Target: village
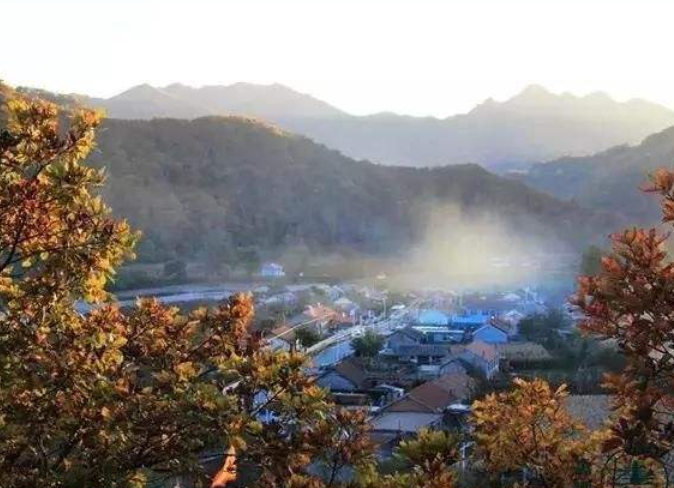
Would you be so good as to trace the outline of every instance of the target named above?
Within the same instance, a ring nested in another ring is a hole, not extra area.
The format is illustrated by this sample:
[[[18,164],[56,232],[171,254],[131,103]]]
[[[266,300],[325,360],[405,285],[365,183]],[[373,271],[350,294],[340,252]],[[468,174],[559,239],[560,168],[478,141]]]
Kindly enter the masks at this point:
[[[345,408],[367,410],[373,439],[382,458],[390,457],[399,442],[425,429],[458,429],[463,435],[470,432],[471,401],[488,393],[506,389],[514,377],[544,377],[556,384],[566,383],[570,385],[569,408],[590,428],[599,427],[608,414],[609,400],[597,388],[602,373],[611,367],[612,348],[583,343],[574,325],[577,318],[569,308],[556,308],[533,287],[496,291],[453,291],[427,290],[404,293],[388,291],[381,276],[370,285],[345,284],[333,285],[275,285],[271,282],[254,290],[260,321],[267,344],[272,350],[301,351],[311,357],[309,372],[319,386],[329,391],[334,401]],[[465,447],[467,452],[472,444],[467,441]]]

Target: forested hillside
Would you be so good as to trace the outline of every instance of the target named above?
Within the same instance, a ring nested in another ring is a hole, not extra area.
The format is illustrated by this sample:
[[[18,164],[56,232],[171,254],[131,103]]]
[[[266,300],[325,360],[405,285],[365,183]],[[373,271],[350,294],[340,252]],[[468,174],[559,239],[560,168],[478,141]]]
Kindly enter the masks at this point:
[[[106,120],[99,132],[96,149],[88,163],[105,168],[109,179],[103,194],[115,212],[145,233],[139,249],[141,260],[163,260],[177,258],[228,261],[251,249],[272,254],[289,246],[302,245],[316,251],[347,250],[383,254],[410,249],[422,238],[432,213],[437,220],[437,209],[451,207],[469,218],[488,216],[507,228],[533,239],[545,238],[561,247],[580,246],[607,233],[616,223],[609,213],[592,212],[533,190],[522,184],[492,174],[474,164],[424,169],[385,166],[352,159],[305,138],[253,120],[236,117],[206,117],[193,120],[164,119],[144,120]]]
[[[565,158],[535,166],[527,175],[525,179],[527,184],[564,199],[574,201],[588,208],[609,210],[620,214],[629,222],[652,223],[659,220],[659,206],[657,201],[640,191],[639,187],[648,179],[648,175],[658,169],[663,167],[671,169],[674,163],[674,128],[670,128],[645,139],[642,144],[633,147],[627,146],[620,146],[589,157]]]
[[[579,244],[611,225],[611,218],[597,215],[489,173],[476,165],[468,165],[428,169],[396,168],[355,161],[311,141],[250,120],[212,117],[193,120],[106,121],[99,137],[99,149],[90,162],[108,168],[110,178],[105,197],[120,215],[128,216],[133,224],[145,231],[145,254],[186,253],[191,256],[207,253],[226,254],[234,249],[251,246],[269,250],[300,243],[318,249],[346,247],[362,251],[380,253],[403,249],[413,244],[425,227],[427,215],[438,207],[453,204],[466,213],[497,215],[514,229],[556,239],[561,243]]]

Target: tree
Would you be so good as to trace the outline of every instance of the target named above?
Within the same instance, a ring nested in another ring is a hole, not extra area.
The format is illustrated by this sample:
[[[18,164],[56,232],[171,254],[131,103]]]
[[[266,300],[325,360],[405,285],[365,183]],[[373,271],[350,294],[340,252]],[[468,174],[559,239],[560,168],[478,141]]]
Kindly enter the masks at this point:
[[[99,117],[91,111],[77,111],[64,128],[62,113],[53,104],[17,99],[8,104],[8,127],[0,133],[0,329],[0,474],[3,488],[44,487],[90,488],[141,487],[177,474],[192,474],[198,482],[205,481],[199,458],[208,448],[237,453],[236,461],[255,465],[254,487],[284,486],[300,476],[318,484],[307,472],[307,464],[326,446],[339,446],[345,431],[352,432],[352,442],[367,455],[357,417],[341,417],[340,427],[326,430],[325,422],[337,414],[334,406],[304,373],[305,357],[295,353],[275,353],[263,347],[260,337],[249,329],[253,313],[251,296],[237,294],[213,310],[199,309],[186,316],[154,299],[142,299],[129,311],[108,302],[104,286],[122,260],[130,255],[137,237],[124,222],[116,221],[93,191],[104,182],[102,174],[80,163],[92,148]],[[75,306],[80,299],[94,304],[93,312],[81,315]],[[325,435],[309,436],[319,430]]]
[[[544,339],[549,340],[554,338],[559,330],[569,326],[569,320],[561,309],[552,308],[543,313],[536,313],[523,318],[519,324],[519,329],[521,334],[528,339],[533,340],[540,340]]]
[[[245,248],[238,251],[239,261],[243,264],[244,268],[249,275],[252,275],[259,271],[261,263],[261,259],[259,253],[257,249],[253,247]]]
[[[490,475],[500,475],[520,470],[526,477],[527,484],[549,488],[573,487],[573,483],[581,481],[579,467],[585,464],[592,465],[598,453],[596,437],[588,436],[583,426],[576,421],[563,406],[567,393],[564,386],[554,390],[545,382],[539,379],[529,382],[516,378],[514,390],[488,395],[484,400],[473,402],[473,417],[478,454]]]
[[[443,431],[433,431],[425,429],[419,432],[415,438],[401,442],[394,452],[394,458],[401,467],[392,474],[384,474],[373,464],[366,465],[359,474],[358,487],[363,488],[454,488],[456,484],[455,474],[452,468],[460,459],[460,448],[461,440],[453,434]]]
[[[384,337],[372,331],[368,330],[365,334],[352,340],[351,344],[354,350],[355,356],[362,357],[373,358],[377,356],[383,347],[384,343]]]
[[[674,266],[665,249],[668,236],[655,229],[632,228],[612,236],[612,252],[603,258],[600,272],[595,275],[581,277],[573,303],[586,315],[580,325],[585,332],[596,337],[613,341],[625,356],[626,366],[622,372],[608,376],[605,385],[615,398],[616,419],[609,438],[604,447],[607,453],[661,463],[665,454],[674,449],[674,358],[672,351],[674,336]],[[674,221],[674,172],[660,170],[652,176],[650,185],[646,190],[661,195],[663,222],[671,225]]]
[[[165,263],[163,270],[164,277],[171,280],[182,281],[187,281],[187,266],[185,262],[181,260],[172,260]]]
[[[580,271],[581,275],[593,276],[600,272],[602,266],[601,263],[603,253],[601,248],[591,244],[583,253],[581,260]]]
[[[318,343],[321,339],[320,335],[313,328],[309,327],[302,327],[297,329],[295,333],[296,337],[304,348],[308,348]]]

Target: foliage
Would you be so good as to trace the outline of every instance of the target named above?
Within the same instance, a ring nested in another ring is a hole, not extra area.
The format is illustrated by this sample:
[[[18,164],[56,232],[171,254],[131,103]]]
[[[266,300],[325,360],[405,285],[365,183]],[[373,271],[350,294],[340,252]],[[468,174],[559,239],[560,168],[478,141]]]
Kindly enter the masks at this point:
[[[352,340],[351,344],[353,348],[355,355],[359,357],[365,357],[372,358],[377,356],[383,347],[385,340],[383,336],[368,329],[365,334]]]
[[[164,264],[163,274],[166,278],[179,281],[187,281],[187,266],[185,262],[181,260],[173,260]]]
[[[627,365],[623,372],[607,377],[606,386],[616,398],[615,404],[617,419],[612,429],[612,435],[605,445],[607,452],[618,450],[640,458],[659,460],[674,448],[674,357],[671,349],[674,338],[674,267],[665,249],[667,236],[654,229],[631,228],[612,236],[613,252],[602,259],[602,270],[598,275],[581,277],[574,303],[586,314],[581,326],[584,331],[600,338],[614,341],[626,358]],[[663,221],[670,224],[674,221],[674,172],[661,170],[655,173],[647,190],[658,193],[661,197]]]
[[[514,390],[497,394],[490,394],[484,400],[473,403],[473,417],[478,454],[483,461],[486,469],[491,475],[504,474],[519,470],[526,472],[528,483],[553,488],[567,487],[578,481],[577,470],[580,464],[593,462],[598,452],[596,439],[585,435],[584,428],[565,410],[564,401],[567,394],[564,386],[554,391],[546,382],[538,379],[529,382],[516,378]]]
[[[651,225],[659,219],[660,211],[656,201],[644,195],[639,189],[639,185],[643,180],[645,174],[654,172],[665,164],[669,165],[674,158],[674,128],[667,124],[668,128],[662,131],[648,136],[639,145],[622,145],[600,153],[577,157],[565,157],[548,163],[532,165],[524,180],[528,185],[560,198],[574,201],[586,208],[590,208],[609,213],[617,213],[622,217],[620,227],[630,224]]]
[[[556,308],[552,308],[543,313],[538,313],[530,315],[522,319],[519,323],[519,328],[520,334],[529,340],[537,341],[552,340],[558,335],[558,331],[569,326],[569,320],[562,310]]]
[[[452,467],[460,458],[459,450],[460,439],[451,433],[440,431],[421,430],[414,439],[401,442],[394,453],[395,458],[399,460],[405,468],[393,474],[381,474],[371,465],[360,473],[359,487],[366,488],[453,488],[456,484]]]
[[[90,166],[107,169],[108,185],[100,190],[117,215],[126,217],[135,228],[142,229],[144,237],[137,251],[142,262],[175,259],[222,263],[256,273],[263,257],[299,247],[321,255],[326,251],[344,254],[353,251],[380,255],[409,248],[427,236],[429,210],[452,205],[470,215],[495,214],[504,227],[566,243],[585,242],[589,236],[608,233],[610,219],[527,188],[522,184],[490,173],[476,165],[458,165],[431,169],[390,167],[350,159],[308,139],[280,132],[253,120],[232,117],[210,117],[193,120],[106,120],[98,139],[99,150],[89,156]],[[307,277],[312,270],[302,269]]]
[[[295,332],[296,337],[299,341],[303,348],[307,348],[313,346],[321,340],[321,337],[315,329],[311,327],[299,327]]]
[[[98,116],[91,112],[77,112],[65,128],[60,123],[64,118],[53,104],[18,99],[9,103],[9,124],[0,137],[0,296],[3,312],[0,321],[0,470],[3,488],[43,487],[104,488],[145,486],[177,474],[192,474],[198,482],[204,481],[199,458],[207,449],[229,447],[237,452],[237,461],[252,463],[260,469],[255,487],[277,487],[307,475],[307,464],[329,445],[339,462],[368,456],[367,444],[361,438],[362,417],[336,411],[325,395],[304,373],[305,358],[299,354],[272,353],[250,329],[253,312],[251,297],[237,294],[213,310],[198,309],[186,317],[153,299],[140,300],[131,311],[99,302],[108,297],[103,286],[124,257],[129,256],[136,237],[125,223],[111,219],[107,208],[91,191],[102,183],[102,174],[79,163],[92,147]],[[76,300],[98,301],[93,311],[83,316],[75,310]]]

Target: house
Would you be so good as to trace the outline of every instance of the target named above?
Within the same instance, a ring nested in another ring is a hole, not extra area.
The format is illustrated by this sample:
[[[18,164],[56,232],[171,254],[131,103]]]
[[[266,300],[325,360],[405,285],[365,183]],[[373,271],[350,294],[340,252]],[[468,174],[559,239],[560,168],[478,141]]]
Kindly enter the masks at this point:
[[[473,332],[473,340],[491,344],[503,344],[508,342],[509,338],[507,332],[506,332],[493,324],[486,324],[479,328]]]
[[[525,316],[525,314],[515,309],[513,309],[504,313],[501,317],[502,320],[508,323],[514,324],[518,324]]]
[[[304,312],[292,318],[289,322],[293,325],[308,324],[313,324],[316,328],[320,335],[329,327],[334,324],[342,322],[343,316],[333,309],[319,303],[315,305],[309,305],[304,311]]]
[[[285,276],[285,272],[283,266],[276,263],[271,262],[269,263],[264,263],[261,268],[260,272],[260,276],[270,278],[276,278]]]
[[[500,355],[495,345],[486,343],[481,341],[475,341],[461,348],[464,349],[459,353],[459,357],[479,371],[488,379],[491,379],[499,370]]]
[[[413,329],[422,335],[422,343],[435,344],[448,344],[461,342],[465,339],[466,331],[462,329],[454,329],[444,326],[413,326]]]
[[[358,310],[359,306],[351,300],[345,297],[342,297],[333,302],[333,306],[337,309],[349,315],[353,313]]]
[[[299,299],[296,293],[289,291],[273,295],[261,301],[261,303],[267,306],[282,305],[293,305],[297,303]]]
[[[500,344],[496,346],[501,357],[501,362],[506,364],[507,367],[512,368],[519,366],[527,367],[551,361],[553,358],[546,348],[540,344],[533,342],[510,342],[512,343]]]
[[[270,331],[270,335],[267,339],[270,348],[274,351],[289,351],[297,346],[297,341],[295,332],[292,328],[286,325],[280,325]]]
[[[461,305],[467,315],[476,314],[485,315],[491,317],[501,317],[506,313],[514,309],[518,309],[523,307],[528,303],[527,298],[514,293],[507,293],[505,294],[468,294],[463,296],[461,300]]]
[[[428,309],[420,312],[417,320],[420,325],[425,325],[444,326],[449,325],[449,319],[448,315],[443,312],[439,310],[433,309]]]
[[[467,374],[466,368],[463,362],[459,357],[453,356],[448,356],[439,364],[439,375],[455,374],[462,373]]]
[[[473,330],[487,324],[492,320],[492,316],[484,313],[462,313],[464,314],[452,315],[449,320],[451,328],[456,329]]]
[[[418,344],[414,345],[399,345],[395,351],[385,353],[390,356],[396,356],[400,362],[410,362],[419,365],[439,365],[444,358],[450,353],[446,346],[433,344]]]
[[[423,334],[413,328],[409,327],[407,328],[398,330],[387,337],[382,352],[387,353],[391,352],[395,353],[400,346],[408,346],[421,344],[423,340]]]
[[[503,331],[508,335],[509,341],[519,335],[519,319],[515,320],[511,320],[507,315],[500,318],[496,318],[492,319],[491,323]],[[515,311],[514,313],[522,315]]]
[[[454,404],[469,400],[472,392],[472,380],[464,372],[444,375],[439,378],[425,383],[413,389],[400,399],[385,407],[371,421],[373,433],[396,432],[400,434],[410,434],[418,432],[421,428],[428,428],[439,426],[443,423],[447,409]]]
[[[321,387],[331,391],[348,392],[352,392],[365,389],[371,386],[369,383],[367,373],[360,362],[355,358],[347,358],[340,362],[333,368],[325,372],[317,378],[316,383]]]

